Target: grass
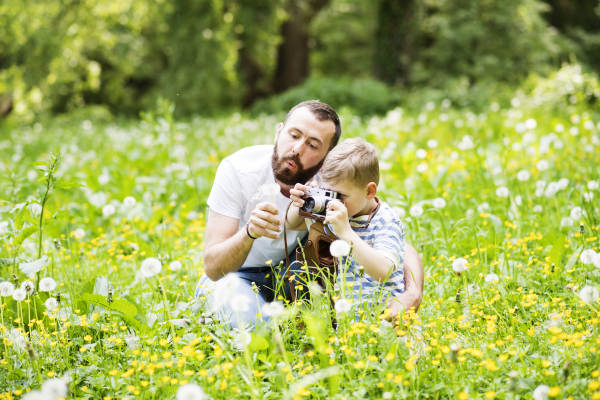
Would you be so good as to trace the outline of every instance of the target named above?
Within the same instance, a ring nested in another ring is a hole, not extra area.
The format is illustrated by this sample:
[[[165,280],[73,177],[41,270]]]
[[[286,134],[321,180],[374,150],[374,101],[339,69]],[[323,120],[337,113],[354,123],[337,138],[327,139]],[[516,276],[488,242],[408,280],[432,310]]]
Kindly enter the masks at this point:
[[[244,146],[272,143],[278,118],[266,115],[254,119],[236,114],[226,118],[175,122],[169,115],[146,114],[142,120],[110,122],[100,117],[67,117],[29,126],[5,125],[0,128],[0,166],[4,176],[0,200],[0,220],[9,222],[0,237],[0,278],[24,283],[23,263],[47,257],[44,267],[31,278],[38,290],[19,302],[11,296],[1,297],[0,399],[21,398],[53,377],[68,380],[69,398],[154,399],[173,398],[180,387],[194,381],[210,398],[330,398],[469,398],[530,399],[539,385],[547,385],[546,398],[600,399],[600,303],[582,295],[582,288],[600,286],[599,265],[579,259],[585,249],[600,251],[599,177],[600,153],[600,113],[583,100],[586,88],[572,92],[547,99],[547,93],[517,96],[509,108],[492,105],[480,115],[445,104],[429,104],[417,115],[395,109],[384,117],[364,118],[343,114],[344,137],[363,136],[381,150],[382,180],[379,195],[402,215],[407,241],[417,248],[425,265],[425,294],[421,309],[389,324],[376,313],[364,312],[358,323],[349,314],[338,316],[339,330],[330,327],[331,313],[324,298],[315,297],[313,302],[288,307],[275,323],[262,324],[250,335],[229,331],[208,315],[203,302],[192,299],[197,280],[203,271],[202,256],[207,195],[220,160]],[[150,256],[162,259],[162,271],[149,279],[140,274],[140,264]],[[59,284],[50,292],[40,291],[38,284],[42,277],[51,277]],[[49,156],[62,154],[56,168],[35,161],[53,162]],[[467,269],[458,275],[452,267],[463,262]],[[570,78],[558,77],[552,82],[560,86]]]

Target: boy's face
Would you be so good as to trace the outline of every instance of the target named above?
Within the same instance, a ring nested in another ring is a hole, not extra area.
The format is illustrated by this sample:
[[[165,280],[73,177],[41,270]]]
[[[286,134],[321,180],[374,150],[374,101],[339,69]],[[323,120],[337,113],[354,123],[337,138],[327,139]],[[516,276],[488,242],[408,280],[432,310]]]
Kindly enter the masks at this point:
[[[357,186],[349,180],[342,180],[334,184],[333,183],[324,181],[323,186],[325,189],[332,190],[341,194],[340,200],[346,207],[348,211],[348,216],[351,218],[363,215],[368,215],[372,210],[372,200],[376,193],[376,184],[372,182],[362,188]]]

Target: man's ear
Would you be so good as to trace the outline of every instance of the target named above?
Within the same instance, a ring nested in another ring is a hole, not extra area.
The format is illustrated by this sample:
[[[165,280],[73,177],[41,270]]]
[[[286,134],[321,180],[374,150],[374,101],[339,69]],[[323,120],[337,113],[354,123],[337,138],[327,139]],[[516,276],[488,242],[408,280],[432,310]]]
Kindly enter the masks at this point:
[[[274,143],[276,143],[280,134],[283,129],[284,125],[285,124],[281,123],[278,126],[278,127],[275,138]]]
[[[374,198],[377,192],[377,184],[373,182],[369,182],[367,185],[367,199],[370,200]]]

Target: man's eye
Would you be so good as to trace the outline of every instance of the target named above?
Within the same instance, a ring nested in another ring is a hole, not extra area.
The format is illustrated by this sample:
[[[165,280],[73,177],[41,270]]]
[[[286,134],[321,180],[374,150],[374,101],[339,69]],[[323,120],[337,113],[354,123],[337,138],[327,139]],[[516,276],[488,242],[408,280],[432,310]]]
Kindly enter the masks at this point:
[[[314,149],[317,149],[317,146],[313,144],[310,144],[310,147]]]

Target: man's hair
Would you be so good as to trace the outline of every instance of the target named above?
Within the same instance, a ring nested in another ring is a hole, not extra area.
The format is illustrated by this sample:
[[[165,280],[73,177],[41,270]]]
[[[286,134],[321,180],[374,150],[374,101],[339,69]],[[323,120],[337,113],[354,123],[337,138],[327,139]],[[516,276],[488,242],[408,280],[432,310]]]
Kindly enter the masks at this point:
[[[365,187],[368,183],[373,182],[379,185],[379,163],[376,148],[371,144],[359,138],[354,138],[345,140],[330,151],[326,157],[321,170],[321,176],[324,181],[336,184],[343,180],[349,180],[358,187]]]
[[[337,114],[328,104],[315,100],[309,100],[298,104],[290,110],[285,119],[284,126],[292,113],[298,108],[305,107],[320,121],[332,121],[335,126],[335,133],[330,143],[329,150],[336,146],[342,133],[341,123]]]

